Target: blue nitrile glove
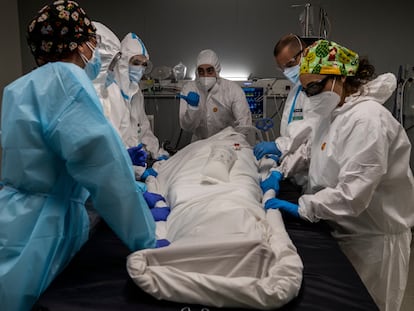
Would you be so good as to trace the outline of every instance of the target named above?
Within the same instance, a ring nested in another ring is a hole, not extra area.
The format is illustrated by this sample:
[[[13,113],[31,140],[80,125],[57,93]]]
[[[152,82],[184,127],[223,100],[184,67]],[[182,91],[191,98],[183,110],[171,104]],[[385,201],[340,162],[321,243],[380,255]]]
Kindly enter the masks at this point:
[[[260,142],[254,146],[254,148],[253,152],[257,160],[260,160],[264,155],[268,154],[272,154],[276,155],[280,157],[282,154],[280,150],[278,148],[275,142]]]
[[[133,165],[145,167],[146,163],[147,156],[147,152],[143,149],[143,145],[141,144],[137,145],[139,146],[132,147],[127,149],[127,150],[132,161]]]
[[[148,176],[152,176],[157,177],[158,173],[152,168],[149,168],[144,171],[144,172],[141,176],[141,180],[144,180],[145,181]]]
[[[190,106],[197,107],[199,103],[199,99],[200,97],[198,93],[190,91],[187,96],[182,94],[178,94],[178,97],[181,98],[182,98],[187,101],[187,102]]]
[[[156,241],[156,248],[160,248],[165,247],[170,245],[170,242],[166,239],[160,239]]]
[[[165,203],[165,198],[161,195],[159,194],[146,191],[143,194],[144,198],[148,205],[151,209],[155,207],[156,203],[159,201],[164,201]]]
[[[162,155],[158,157],[157,160],[158,161],[165,160],[169,159],[169,156],[167,155]]]
[[[165,221],[170,213],[170,208],[168,207],[155,207],[157,208],[153,208],[150,210],[152,214],[155,221]]]
[[[299,218],[300,216],[298,211],[299,207],[299,205],[291,203],[287,201],[278,199],[279,198],[272,198],[268,200],[267,200],[264,207],[266,210],[271,209],[279,209]]]
[[[277,196],[279,194],[280,186],[280,182],[283,178],[283,174],[281,172],[277,171],[271,171],[270,176],[266,179],[265,180],[260,182],[260,186],[264,194],[267,190],[273,189],[275,192]]]

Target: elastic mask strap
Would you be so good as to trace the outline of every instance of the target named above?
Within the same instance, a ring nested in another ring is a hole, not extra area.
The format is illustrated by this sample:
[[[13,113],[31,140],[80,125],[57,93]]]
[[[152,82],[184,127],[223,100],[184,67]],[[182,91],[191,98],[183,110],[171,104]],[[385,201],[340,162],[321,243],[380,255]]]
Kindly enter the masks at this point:
[[[302,44],[300,38],[296,35],[294,35],[297,40],[298,40],[300,47],[300,51],[304,50],[303,49]]]
[[[85,44],[89,47],[93,54],[93,52],[94,52],[96,48],[94,48],[90,42],[86,41]]]
[[[335,75],[334,80],[331,87],[331,91],[332,93],[335,85],[336,80],[336,76]]]
[[[85,65],[89,62],[89,61],[85,55],[79,51],[78,52],[78,53],[80,56]]]

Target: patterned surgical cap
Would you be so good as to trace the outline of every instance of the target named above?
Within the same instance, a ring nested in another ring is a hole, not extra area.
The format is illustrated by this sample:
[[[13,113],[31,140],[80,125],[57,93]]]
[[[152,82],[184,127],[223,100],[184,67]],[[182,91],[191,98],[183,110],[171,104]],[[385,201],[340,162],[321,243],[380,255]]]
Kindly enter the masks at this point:
[[[90,38],[96,35],[96,29],[83,9],[74,1],[60,0],[52,3],[43,7],[33,19],[29,22],[27,30],[27,41],[32,53],[35,57],[50,61],[59,60],[68,56],[81,44]]]
[[[355,76],[359,63],[359,57],[357,53],[332,41],[324,40],[319,40],[315,42],[305,50],[304,55],[301,61],[300,69],[300,73],[303,74],[309,73],[313,74],[334,75],[351,76]]]

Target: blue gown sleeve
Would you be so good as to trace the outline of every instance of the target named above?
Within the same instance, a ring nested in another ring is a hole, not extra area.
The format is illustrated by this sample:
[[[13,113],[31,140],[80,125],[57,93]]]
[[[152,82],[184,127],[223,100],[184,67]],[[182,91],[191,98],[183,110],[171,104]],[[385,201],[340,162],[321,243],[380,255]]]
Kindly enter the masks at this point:
[[[156,244],[155,231],[155,223],[141,192],[136,184],[131,162],[119,136],[105,118],[97,96],[86,89],[81,89],[62,112],[55,118],[46,134],[46,138],[51,146],[66,162],[67,170],[72,177],[90,192],[94,207],[112,229],[128,247],[132,251],[147,248],[154,248]]]

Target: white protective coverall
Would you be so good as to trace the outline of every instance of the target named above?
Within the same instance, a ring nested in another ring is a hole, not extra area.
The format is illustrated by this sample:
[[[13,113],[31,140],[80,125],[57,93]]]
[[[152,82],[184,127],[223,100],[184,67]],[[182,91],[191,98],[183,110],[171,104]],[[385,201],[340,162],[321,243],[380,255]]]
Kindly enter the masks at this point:
[[[279,149],[282,153],[282,155],[295,150],[307,139],[309,127],[304,120],[303,113],[304,106],[309,102],[309,99],[303,91],[300,82],[299,82],[294,85],[285,102],[280,125],[280,136],[275,141]]]
[[[280,166],[278,168],[285,178],[292,178],[296,184],[304,187],[307,183],[308,166],[310,160],[311,138],[311,122],[310,118],[304,119],[304,110],[308,108],[309,99],[303,91],[300,82],[297,82],[289,93],[285,103],[280,126],[280,136],[276,138],[275,142],[282,155]]]
[[[192,107],[183,99],[180,100],[180,111],[179,115],[181,128],[185,130],[193,133],[192,141],[208,138],[229,126],[237,127],[238,126],[252,126],[252,118],[245,94],[240,86],[236,83],[218,76],[221,68],[218,58],[214,51],[210,50],[204,50],[199,55],[197,61],[197,66],[207,64],[213,66],[217,74],[217,81],[210,91],[206,92],[199,84],[197,80],[198,74],[196,80],[188,82],[183,86],[181,93],[186,96],[190,91],[199,94],[200,98],[198,107]]]
[[[63,269],[87,240],[89,232],[89,220],[84,204],[90,194],[95,209],[131,251],[155,246],[155,223],[145,200],[136,185],[131,166],[131,160],[115,130],[104,116],[102,106],[91,82],[83,69],[75,64],[63,62],[54,62],[43,65],[5,87],[2,105],[2,182],[5,186],[0,190],[0,298],[2,310],[30,310],[31,306],[50,283]]]
[[[409,165],[411,145],[404,129],[382,104],[391,96],[396,86],[396,78],[392,73],[382,75],[365,85],[362,92],[347,97],[343,106],[330,108],[323,112],[328,117],[322,119],[322,125],[315,132],[315,138],[312,148],[312,157],[309,173],[310,188],[314,194],[299,197],[299,216],[314,222],[324,218],[331,225],[334,237],[338,240],[341,248],[350,260],[381,310],[393,311],[399,310],[406,285],[410,258],[411,228],[414,224],[414,182],[412,172]]]
[[[121,91],[129,111],[129,129],[126,141],[128,147],[132,147],[142,143],[147,151],[150,153],[153,159],[157,159],[162,155],[169,156],[168,152],[159,146],[159,140],[153,133],[147,116],[145,110],[144,101],[144,97],[138,83],[129,81],[129,62],[131,58],[136,55],[145,55],[149,60],[149,53],[141,39],[135,33],[128,33],[121,42],[121,51],[122,55],[115,69],[115,76],[116,80],[121,87]]]
[[[101,36],[101,42],[98,47],[98,49],[101,59],[101,70],[97,78],[92,81],[103,106],[104,114],[118,132],[127,147],[126,141],[129,123],[129,116],[127,107],[123,98],[119,87],[116,83],[115,80],[108,76],[108,69],[110,64],[114,58],[120,55],[121,44],[117,36],[107,27],[101,23],[94,21],[93,23],[97,30],[97,34]]]

